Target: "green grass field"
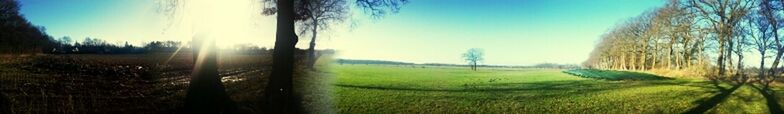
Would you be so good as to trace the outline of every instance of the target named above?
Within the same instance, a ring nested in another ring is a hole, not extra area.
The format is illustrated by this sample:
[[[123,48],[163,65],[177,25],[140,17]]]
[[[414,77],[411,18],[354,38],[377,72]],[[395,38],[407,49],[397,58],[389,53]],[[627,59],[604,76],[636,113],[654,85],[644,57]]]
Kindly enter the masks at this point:
[[[332,92],[337,111],[343,113],[505,113],[653,113],[680,113],[692,110],[697,112],[706,111],[710,113],[769,113],[769,105],[778,104],[783,100],[776,97],[765,97],[751,85],[739,86],[735,89],[729,84],[720,84],[721,89],[714,86],[708,81],[677,79],[649,80],[628,80],[614,81],[602,79],[584,78],[564,73],[560,70],[554,69],[523,69],[501,68],[490,69],[486,68],[471,72],[468,68],[452,67],[421,67],[382,65],[333,65],[335,78],[332,84]],[[784,91],[774,88],[775,94],[782,95]],[[782,109],[778,106],[772,109]]]

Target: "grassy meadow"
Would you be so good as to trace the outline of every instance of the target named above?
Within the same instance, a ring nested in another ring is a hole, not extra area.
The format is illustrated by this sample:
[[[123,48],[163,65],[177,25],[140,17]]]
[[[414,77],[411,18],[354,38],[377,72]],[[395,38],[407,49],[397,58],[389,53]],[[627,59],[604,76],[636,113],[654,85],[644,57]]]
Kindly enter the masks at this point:
[[[781,99],[775,95],[784,93],[781,89],[774,87],[772,94],[764,94],[754,87],[748,84],[741,86],[734,86],[728,83],[721,83],[718,88],[708,81],[659,77],[655,75],[632,72],[608,71],[577,71],[584,74],[599,75],[611,75],[617,77],[643,75],[647,78],[624,80],[607,79],[570,75],[558,69],[516,68],[481,68],[477,71],[472,71],[465,67],[406,66],[384,65],[347,65],[333,65],[334,77],[331,88],[336,111],[342,113],[530,113],[672,113],[695,112],[722,113],[767,113],[781,109],[780,103]]]

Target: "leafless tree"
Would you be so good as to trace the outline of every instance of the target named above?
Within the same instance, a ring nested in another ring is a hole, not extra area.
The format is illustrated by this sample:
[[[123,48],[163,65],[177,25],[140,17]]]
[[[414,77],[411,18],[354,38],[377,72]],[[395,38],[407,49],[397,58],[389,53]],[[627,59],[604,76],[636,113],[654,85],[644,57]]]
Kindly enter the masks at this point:
[[[467,51],[467,52],[462,55],[462,56],[466,62],[467,61],[472,70],[476,71],[477,69],[478,63],[484,60],[483,55],[484,57],[484,52],[482,49],[476,48],[472,48],[468,50]]]
[[[331,24],[343,22],[348,14],[348,7],[345,0],[308,0],[304,8],[311,15],[307,15],[299,24],[300,35],[303,35],[309,32],[311,37],[308,50],[308,56],[307,67],[312,69],[315,63],[319,57],[316,54],[315,49],[317,37],[319,31],[327,30]]]
[[[263,9],[264,14],[270,15],[277,14],[277,23],[276,40],[273,55],[273,71],[265,90],[266,103],[268,113],[296,113],[296,106],[294,105],[296,101],[293,97],[293,85],[292,78],[294,66],[294,56],[295,46],[298,41],[298,37],[295,33],[295,22],[305,20],[313,12],[307,10],[309,0],[265,0],[265,4],[269,5]],[[404,4],[408,2],[407,0],[357,0],[355,1],[359,8],[366,9],[373,17],[380,17],[386,14],[387,11],[397,12],[402,6]]]
[[[732,38],[736,36],[736,30],[743,17],[746,16],[752,5],[750,0],[689,0],[685,6],[697,13],[700,20],[706,21],[708,27],[712,29],[717,36],[717,45],[719,46],[719,50],[717,62],[719,71],[717,75],[720,77],[724,76],[726,71],[725,63],[731,60],[731,56],[727,56],[733,52],[733,42]]]

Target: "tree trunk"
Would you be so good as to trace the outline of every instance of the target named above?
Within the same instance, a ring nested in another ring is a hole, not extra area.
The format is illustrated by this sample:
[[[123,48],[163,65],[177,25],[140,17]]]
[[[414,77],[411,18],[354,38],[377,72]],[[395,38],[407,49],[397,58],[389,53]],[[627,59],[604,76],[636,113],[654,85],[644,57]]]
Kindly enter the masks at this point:
[[[621,56],[621,58],[620,67],[621,65],[620,69],[623,70],[627,70],[627,66],[626,63],[627,65],[626,60],[626,53],[622,53]]]
[[[725,52],[724,37],[722,36],[720,36],[719,41],[719,52],[717,62],[719,69],[718,75],[719,77],[724,75],[725,72],[724,65],[725,67],[724,62],[725,61],[724,58]]]
[[[665,68],[671,69],[672,67],[672,60],[673,60],[672,58],[674,54],[673,46],[675,42],[676,38],[675,39],[675,35],[673,35],[670,40],[669,44],[668,45],[668,50],[667,54],[668,52],[667,59],[667,67]]]
[[[658,60],[657,52],[656,50],[658,49],[656,44],[655,43],[652,51],[652,56],[653,56],[651,69],[654,69],[657,65],[657,58]]]
[[[727,48],[724,48],[727,50],[725,54],[726,54],[725,57],[726,62],[725,63],[726,68],[728,69],[730,73],[735,72],[735,69],[733,69],[734,66],[732,57],[733,57],[732,55],[734,51],[733,51],[735,47],[734,42],[731,36],[733,35],[727,35],[728,40],[727,38],[726,42],[728,43]]]
[[[318,58],[316,55],[315,50],[317,34],[318,22],[318,20],[314,19],[312,19],[313,21],[312,36],[308,50],[308,61],[307,65],[308,69],[314,70],[314,66]]]
[[[735,54],[738,56],[737,65],[736,77],[741,79],[739,81],[742,83],[746,81],[747,77],[743,74],[743,62],[742,62],[744,55],[743,57],[742,53],[738,52]],[[738,48],[740,49],[742,48],[740,44],[738,44]]]
[[[191,78],[185,101],[185,113],[233,113],[236,107],[227,94],[224,87],[221,83],[218,71],[216,50],[214,40],[205,39],[206,36],[195,36],[193,39],[193,58],[194,68],[191,75]]]
[[[477,69],[477,62],[473,62],[472,69],[472,70],[476,71]]]
[[[294,25],[295,23],[294,17],[295,13],[294,14],[293,0],[277,0],[277,6],[278,10],[277,15],[277,21],[276,40],[273,55],[273,67],[272,72],[265,90],[267,113],[278,114],[282,114],[297,113],[295,109],[296,107],[296,102],[293,96],[293,86],[292,77],[294,65],[294,58],[295,46],[298,41],[295,31]]]
[[[766,84],[766,86],[778,77],[778,66],[781,58],[784,53],[784,46],[782,46],[781,41],[778,34],[778,30],[777,26],[772,26],[772,29],[774,41],[776,44],[776,55],[773,62],[769,71],[770,73],[770,77],[773,79],[767,80]],[[770,24],[776,24],[776,22],[774,22]]]
[[[647,47],[647,41],[645,41],[644,40],[643,45],[641,49],[642,53],[641,51],[641,56],[640,60],[639,65],[641,68],[640,70],[646,70],[647,68],[645,67],[645,63],[647,55],[646,53],[648,45]]]

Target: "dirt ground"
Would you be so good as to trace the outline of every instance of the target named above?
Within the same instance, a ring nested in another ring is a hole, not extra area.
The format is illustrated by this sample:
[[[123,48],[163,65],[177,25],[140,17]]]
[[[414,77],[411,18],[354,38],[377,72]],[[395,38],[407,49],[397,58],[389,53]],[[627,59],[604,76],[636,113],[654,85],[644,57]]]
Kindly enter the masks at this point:
[[[138,55],[43,55],[21,56],[0,56],[0,105],[10,113],[176,113],[183,105],[192,66],[192,56],[188,54],[140,54]],[[263,90],[271,70],[271,57],[266,55],[219,55],[219,72],[227,92],[237,105],[239,110],[244,113],[263,113]],[[323,112],[328,111],[328,94],[317,87],[322,87],[321,76],[314,76],[328,73],[317,70],[304,70],[297,68],[295,75],[295,88],[301,89],[300,94],[304,105],[317,105],[325,108],[309,108],[307,112]]]

